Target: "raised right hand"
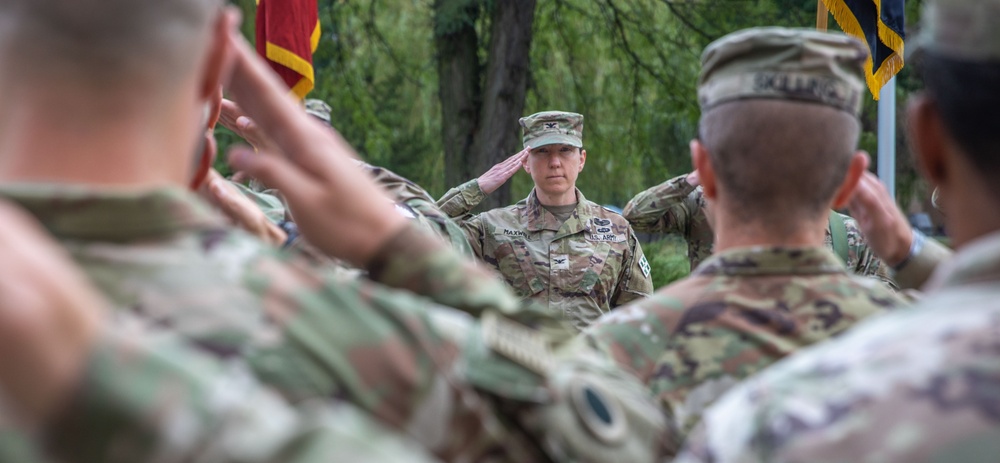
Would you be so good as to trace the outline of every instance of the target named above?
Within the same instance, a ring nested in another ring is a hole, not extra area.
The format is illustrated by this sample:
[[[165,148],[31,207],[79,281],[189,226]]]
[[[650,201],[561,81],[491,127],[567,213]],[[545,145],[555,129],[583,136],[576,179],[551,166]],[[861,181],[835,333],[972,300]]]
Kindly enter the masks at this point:
[[[523,161],[529,155],[531,147],[529,146],[515,154],[495,165],[477,179],[481,190],[487,195],[495,191],[515,174],[522,166]]]

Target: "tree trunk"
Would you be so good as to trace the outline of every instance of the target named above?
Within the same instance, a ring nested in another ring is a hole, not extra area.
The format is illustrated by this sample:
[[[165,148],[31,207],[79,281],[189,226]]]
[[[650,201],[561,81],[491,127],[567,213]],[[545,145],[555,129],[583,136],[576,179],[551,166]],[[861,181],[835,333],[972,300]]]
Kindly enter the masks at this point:
[[[529,53],[532,36],[532,27],[536,0],[504,0],[494,2],[484,89],[478,127],[475,133],[468,161],[478,175],[522,148],[518,120],[523,114],[528,73]],[[488,209],[512,204],[509,181],[489,196],[482,207]]]
[[[476,19],[480,13],[479,0],[436,0],[434,4],[434,20],[439,78],[439,94],[442,118],[441,123],[444,154],[446,187],[451,188],[479,175],[468,160],[477,126],[481,104],[480,85],[481,66],[478,55],[478,39],[475,28]]]

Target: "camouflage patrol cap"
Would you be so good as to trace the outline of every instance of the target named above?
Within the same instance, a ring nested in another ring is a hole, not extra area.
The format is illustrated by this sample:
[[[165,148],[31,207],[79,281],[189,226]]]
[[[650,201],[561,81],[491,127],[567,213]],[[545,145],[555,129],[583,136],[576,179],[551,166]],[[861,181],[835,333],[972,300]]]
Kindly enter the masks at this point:
[[[534,148],[551,144],[566,144],[582,148],[583,115],[577,113],[557,111],[546,111],[533,114],[518,120],[523,130],[523,145]]]
[[[868,54],[867,48],[859,41],[846,35],[820,32],[814,30],[769,27],[747,29],[730,34],[710,44],[702,55],[702,68],[698,84],[698,99],[703,111],[730,101],[746,99],[779,99],[815,103],[830,106],[857,115],[861,109],[862,97],[866,90],[863,67]]]
[[[332,108],[324,101],[317,99],[306,99],[304,102],[305,110],[308,114],[321,120],[331,125],[331,116]]]
[[[966,61],[1000,61],[1000,0],[931,0],[926,3],[921,18],[921,28],[908,57],[926,52],[942,57]]]

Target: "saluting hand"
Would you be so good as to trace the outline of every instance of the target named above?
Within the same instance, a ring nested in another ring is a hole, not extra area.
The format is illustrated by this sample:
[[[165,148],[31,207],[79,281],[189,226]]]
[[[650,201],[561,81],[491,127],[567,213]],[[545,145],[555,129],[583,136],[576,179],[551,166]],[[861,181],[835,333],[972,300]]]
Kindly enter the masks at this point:
[[[517,171],[521,169],[523,162],[529,154],[531,147],[529,146],[524,149],[495,165],[477,179],[480,189],[487,195],[495,191],[512,177]]]
[[[860,180],[848,207],[851,216],[855,218],[869,246],[877,256],[890,265],[896,265],[903,261],[909,253],[913,238],[912,229],[909,223],[890,196],[887,190],[877,177],[869,172],[865,172]]]
[[[321,124],[305,113],[289,95],[287,89],[268,66],[259,58],[238,31],[231,30],[229,39],[235,55],[233,75],[227,89],[268,144],[259,147],[259,154],[245,146],[231,150],[229,159],[235,168],[282,192],[299,229],[309,242],[329,255],[343,259],[359,266],[366,266],[386,242],[406,226],[407,220],[396,212],[393,204],[371,178],[357,170],[354,150],[337,132]]]

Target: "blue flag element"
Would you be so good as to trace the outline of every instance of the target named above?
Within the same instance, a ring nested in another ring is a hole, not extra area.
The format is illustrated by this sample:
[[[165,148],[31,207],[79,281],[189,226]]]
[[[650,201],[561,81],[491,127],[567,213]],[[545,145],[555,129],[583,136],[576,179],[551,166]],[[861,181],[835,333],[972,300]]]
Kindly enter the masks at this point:
[[[904,0],[822,0],[844,32],[858,38],[867,43],[870,53],[865,65],[867,84],[875,99],[879,99],[879,91],[891,78],[901,70],[904,64],[903,60],[905,31]]]

